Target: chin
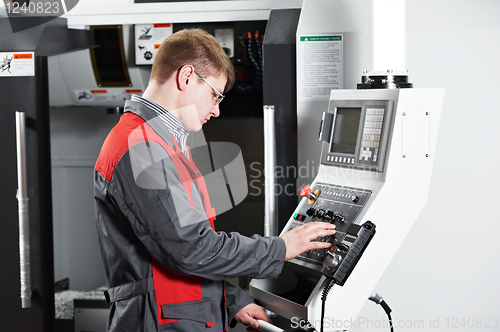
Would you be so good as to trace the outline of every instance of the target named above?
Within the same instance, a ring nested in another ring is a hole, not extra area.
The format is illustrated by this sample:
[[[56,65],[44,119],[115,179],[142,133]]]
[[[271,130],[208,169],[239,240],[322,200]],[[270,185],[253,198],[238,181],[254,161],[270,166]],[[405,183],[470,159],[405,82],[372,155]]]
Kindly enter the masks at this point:
[[[194,126],[190,129],[187,131],[197,132],[201,130],[203,126],[203,125],[201,122],[200,125],[196,126]]]

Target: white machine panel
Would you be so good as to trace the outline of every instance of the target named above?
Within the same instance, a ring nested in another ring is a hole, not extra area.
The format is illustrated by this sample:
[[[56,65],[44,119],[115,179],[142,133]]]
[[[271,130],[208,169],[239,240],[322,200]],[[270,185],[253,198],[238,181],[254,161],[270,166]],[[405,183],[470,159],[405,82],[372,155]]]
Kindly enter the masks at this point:
[[[285,263],[283,272],[277,280],[251,280],[250,293],[257,301],[268,309],[295,322],[299,319],[306,320],[319,331],[321,322],[322,292],[331,279],[334,283],[325,301],[325,331],[348,330],[415,221],[426,204],[435,153],[435,147],[444,93],[444,89],[389,89],[385,90],[332,90],[328,110],[325,110],[320,138],[322,145],[321,163],[318,174],[310,186],[302,190],[303,197],[282,232],[286,232],[296,226],[313,221],[334,223],[337,227],[337,235],[316,240],[332,242],[330,250],[324,249],[307,252]]]

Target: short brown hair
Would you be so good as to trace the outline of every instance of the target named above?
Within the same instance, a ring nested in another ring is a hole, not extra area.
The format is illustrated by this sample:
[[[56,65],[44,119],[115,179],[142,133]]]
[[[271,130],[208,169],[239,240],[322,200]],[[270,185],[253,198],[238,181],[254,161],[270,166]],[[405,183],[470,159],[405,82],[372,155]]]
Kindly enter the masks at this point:
[[[226,75],[227,81],[224,92],[230,90],[234,82],[234,69],[232,63],[215,38],[207,32],[201,29],[185,29],[177,32],[165,39],[156,53],[151,74],[151,79],[155,79],[160,85],[162,84],[184,65],[192,65],[199,74],[204,77],[209,76],[218,76],[222,74]]]

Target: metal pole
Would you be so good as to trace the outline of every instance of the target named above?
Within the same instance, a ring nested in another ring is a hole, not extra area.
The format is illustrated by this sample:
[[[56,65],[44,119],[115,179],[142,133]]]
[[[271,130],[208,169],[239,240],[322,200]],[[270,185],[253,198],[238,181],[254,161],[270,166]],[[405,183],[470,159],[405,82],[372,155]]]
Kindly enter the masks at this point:
[[[275,134],[275,114],[274,105],[264,105],[264,156],[265,196],[264,236],[275,236],[277,228],[276,225],[276,198],[274,194],[275,185],[276,185],[275,171],[276,167]]]
[[[17,190],[19,221],[19,240],[20,262],[20,280],[21,290],[22,308],[31,308],[31,285],[30,262],[30,243],[28,198],[27,185],[26,160],[25,131],[25,112],[16,112],[16,134],[17,156],[18,192]]]

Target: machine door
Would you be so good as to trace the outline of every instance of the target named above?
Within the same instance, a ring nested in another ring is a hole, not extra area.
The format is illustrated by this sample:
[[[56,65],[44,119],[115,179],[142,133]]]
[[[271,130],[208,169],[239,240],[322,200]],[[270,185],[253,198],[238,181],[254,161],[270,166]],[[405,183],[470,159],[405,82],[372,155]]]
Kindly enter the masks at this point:
[[[44,84],[36,81],[46,79],[46,58],[36,58],[35,63],[36,76],[22,77],[0,77],[0,90],[3,96],[0,108],[0,131],[2,147],[1,152],[0,173],[2,177],[0,195],[1,216],[0,229],[0,248],[2,266],[0,276],[1,289],[0,294],[0,318],[2,331],[24,331],[37,332],[54,330],[54,283],[52,237],[52,229],[50,175],[50,153],[46,153],[49,148],[48,119],[48,109],[40,101],[40,87]],[[26,121],[26,153],[29,206],[28,214],[30,231],[29,241],[30,253],[31,307],[22,309],[20,275],[19,222],[17,193],[18,185],[17,180],[16,125],[15,112],[24,112]]]

